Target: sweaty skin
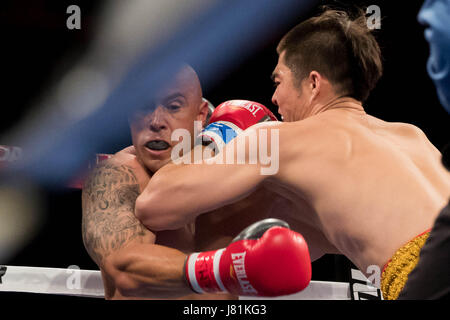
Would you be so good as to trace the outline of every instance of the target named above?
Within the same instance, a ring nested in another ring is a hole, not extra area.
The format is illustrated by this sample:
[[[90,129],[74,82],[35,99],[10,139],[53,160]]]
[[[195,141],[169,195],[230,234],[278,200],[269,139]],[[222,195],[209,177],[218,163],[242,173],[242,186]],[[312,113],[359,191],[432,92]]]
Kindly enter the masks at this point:
[[[294,87],[291,72],[284,63],[283,52],[273,75],[277,86],[273,99],[286,123],[270,124],[259,124],[247,130],[256,132],[256,137],[262,129],[279,131],[279,171],[271,176],[260,175],[261,164],[246,164],[224,165],[207,163],[191,165],[181,165],[169,164],[156,174],[143,192],[136,201],[136,216],[148,227],[157,230],[161,228],[175,229],[205,212],[233,203],[246,197],[262,186],[266,188],[279,203],[278,218],[288,219],[295,231],[308,233],[308,245],[326,253],[340,252],[346,256],[364,273],[370,265],[384,266],[397,249],[413,238],[431,227],[437,215],[447,202],[450,195],[450,176],[440,162],[440,153],[428,140],[423,132],[413,125],[402,123],[389,123],[366,114],[360,102],[348,97],[341,97],[336,94],[331,83],[314,70],[302,83],[300,89]],[[225,154],[233,150],[236,145],[228,145],[222,150]],[[171,181],[162,186],[158,181]],[[171,200],[161,205],[161,199]]]

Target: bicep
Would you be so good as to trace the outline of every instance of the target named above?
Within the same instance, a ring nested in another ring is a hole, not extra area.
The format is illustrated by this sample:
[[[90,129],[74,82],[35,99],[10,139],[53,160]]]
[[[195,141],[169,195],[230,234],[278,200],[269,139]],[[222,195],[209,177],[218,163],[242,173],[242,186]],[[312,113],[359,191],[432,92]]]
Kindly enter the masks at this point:
[[[155,239],[154,234],[149,231],[138,221],[134,215],[135,200],[139,194],[139,185],[133,172],[128,166],[119,166],[108,163],[98,167],[93,171],[83,187],[82,198],[82,227],[83,241],[87,251],[93,260],[101,267],[105,258],[113,252],[133,242],[148,243],[153,243]]]

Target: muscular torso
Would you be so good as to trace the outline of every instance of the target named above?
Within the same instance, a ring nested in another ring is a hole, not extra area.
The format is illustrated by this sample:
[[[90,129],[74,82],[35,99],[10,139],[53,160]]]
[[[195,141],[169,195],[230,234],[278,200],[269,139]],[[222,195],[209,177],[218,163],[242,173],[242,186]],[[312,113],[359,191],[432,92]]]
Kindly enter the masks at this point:
[[[378,265],[381,269],[398,248],[419,234],[432,227],[436,216],[448,200],[450,193],[450,178],[440,162],[440,154],[419,129],[411,125],[400,123],[388,123],[367,115],[363,112],[340,110],[330,110],[297,123],[286,123],[280,126],[280,168],[275,178],[267,180],[267,187],[291,201],[299,208],[305,209],[296,211],[294,219],[301,225],[306,224],[317,230],[320,237],[325,236],[331,246],[347,256],[351,260],[364,272],[369,265]]]

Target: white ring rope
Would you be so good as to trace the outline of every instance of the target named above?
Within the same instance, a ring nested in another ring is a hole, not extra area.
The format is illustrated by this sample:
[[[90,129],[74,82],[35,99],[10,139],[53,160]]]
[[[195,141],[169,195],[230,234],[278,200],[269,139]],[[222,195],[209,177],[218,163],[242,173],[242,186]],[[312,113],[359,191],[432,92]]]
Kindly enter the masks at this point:
[[[82,270],[75,268],[51,268],[35,267],[3,266],[2,273],[0,288],[0,292],[18,292],[29,293],[52,294],[102,298],[104,295],[104,289],[100,271],[94,270]]]
[[[26,267],[16,266],[2,266],[0,276],[0,292],[15,292],[66,295],[74,296],[104,298],[104,291],[102,279],[100,271],[96,270],[82,270],[73,265],[66,269],[60,268]],[[295,294],[274,298],[278,300],[351,300],[350,293],[349,283],[337,282],[312,281],[305,290]],[[255,297],[240,297],[241,300],[252,299],[254,301]]]

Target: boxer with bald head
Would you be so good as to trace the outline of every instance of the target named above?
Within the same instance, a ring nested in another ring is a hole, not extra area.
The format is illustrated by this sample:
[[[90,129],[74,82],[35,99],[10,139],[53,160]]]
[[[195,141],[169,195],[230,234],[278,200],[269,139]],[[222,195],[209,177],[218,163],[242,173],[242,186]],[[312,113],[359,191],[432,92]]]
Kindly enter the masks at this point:
[[[194,121],[205,122],[208,111],[206,102],[202,101],[202,92],[200,82],[194,70],[189,66],[185,65],[175,76],[174,82],[165,87],[157,93],[151,107],[158,106],[152,113],[145,109],[135,112],[130,119],[131,132],[133,144],[135,148],[137,159],[149,172],[153,173],[170,161],[170,157],[174,142],[171,141],[171,135],[174,130],[181,128],[188,130],[194,138]]]
[[[216,157],[199,164],[169,164],[157,172],[136,202],[136,216],[150,229],[175,229],[205,212],[217,207],[231,204],[249,195],[262,186],[271,190],[274,196],[284,199],[278,203],[278,216],[289,222],[294,229],[304,234],[310,248],[321,253],[343,253],[366,275],[377,265],[381,274],[381,288],[385,299],[396,299],[411,271],[417,262],[417,257],[440,210],[448,200],[450,193],[450,176],[440,162],[441,155],[420,129],[410,124],[386,122],[366,114],[363,104],[382,75],[381,54],[377,42],[367,27],[364,13],[353,19],[343,11],[327,10],[321,14],[302,22],[283,37],[278,47],[279,60],[272,75],[276,88],[272,99],[286,123],[257,124],[236,137],[247,145],[246,156],[250,156],[248,136],[271,137],[271,132],[277,132],[280,141],[267,139],[267,150],[278,142],[279,158],[279,170],[273,175],[261,175],[262,162],[239,164],[236,157],[238,143],[228,143]],[[229,155],[235,155],[235,164],[222,165],[214,159]]]
[[[101,269],[106,299],[151,298],[217,299],[236,299],[238,294],[257,294],[276,295],[296,292],[306,286],[310,278],[309,253],[303,239],[298,250],[298,235],[287,229],[284,223],[276,221],[260,224],[257,230],[269,230],[260,241],[270,241],[269,232],[276,232],[278,238],[285,237],[284,246],[290,246],[305,256],[299,261],[306,269],[305,277],[298,279],[298,268],[295,269],[295,275],[287,287],[266,288],[253,284],[256,290],[250,290],[250,285],[236,286],[236,275],[226,282],[225,277],[230,273],[226,252],[248,250],[248,242],[245,248],[237,249],[240,241],[233,241],[234,247],[222,254],[222,267],[225,271],[221,283],[226,294],[211,294],[220,287],[209,288],[204,276],[206,264],[195,265],[196,259],[185,265],[189,252],[218,249],[227,245],[241,231],[253,223],[270,216],[274,206],[263,187],[253,195],[235,204],[221,208],[199,218],[196,223],[193,219],[174,230],[153,232],[141,224],[134,215],[135,202],[154,174],[171,160],[172,151],[177,142],[172,141],[172,133],[179,128],[190,132],[192,146],[195,138],[195,121],[204,125],[208,115],[209,107],[207,102],[202,100],[202,90],[196,73],[190,66],[184,65],[174,76],[171,82],[158,91],[148,108],[134,113],[130,118],[130,126],[133,145],[117,153],[111,158],[99,164],[91,173],[84,185],[82,194],[83,214],[82,224],[83,242],[89,254]],[[265,247],[260,243],[253,256],[262,257],[267,253],[260,251]],[[200,284],[185,270],[185,266],[190,268]],[[201,253],[198,260],[209,255]],[[173,201],[168,198],[161,201],[165,203]],[[207,272],[213,276],[215,269]],[[283,254],[284,259],[290,255]]]
[[[131,287],[122,288],[122,280],[125,267],[119,273],[115,260],[134,254],[144,259],[153,259],[161,251],[170,250],[163,245],[183,251],[190,251],[194,245],[193,224],[188,224],[174,231],[153,233],[145,228],[134,216],[134,206],[136,198],[145,187],[152,175],[170,160],[170,152],[172,147],[171,132],[178,128],[193,130],[194,120],[205,121],[208,110],[206,103],[202,103],[202,91],[196,74],[190,66],[184,66],[175,76],[173,82],[159,91],[153,102],[149,102],[148,109],[139,111],[130,116],[130,125],[133,145],[119,152],[93,170],[83,187],[82,197],[83,209],[82,227],[84,244],[89,254],[101,270],[107,299],[152,296],[143,291],[134,293]],[[173,297],[169,290],[159,289],[157,281],[162,281],[166,273],[173,274],[163,257],[154,261],[161,274],[154,280],[156,284],[146,283],[149,287],[154,289],[154,296]],[[176,289],[178,297],[181,293],[190,294],[189,289],[182,286]],[[180,252],[174,250],[168,252],[175,255]],[[182,254],[179,261],[184,262]]]

